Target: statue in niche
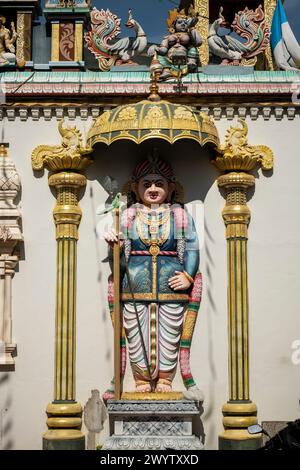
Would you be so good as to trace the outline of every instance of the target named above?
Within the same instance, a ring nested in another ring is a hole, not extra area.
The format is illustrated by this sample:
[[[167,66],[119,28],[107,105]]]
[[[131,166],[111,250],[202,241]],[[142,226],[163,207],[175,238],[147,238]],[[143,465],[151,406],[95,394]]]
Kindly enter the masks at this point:
[[[128,196],[128,207],[122,211],[120,239],[122,255],[121,296],[123,318],[122,365],[122,377],[125,373],[126,347],[127,342],[131,366],[137,392],[146,393],[151,392],[166,393],[172,391],[172,384],[179,359],[181,374],[186,388],[185,397],[202,400],[201,392],[196,386],[190,368],[190,348],[200,302],[202,289],[202,278],[199,272],[199,253],[198,240],[193,219],[183,207],[183,188],[176,179],[171,166],[154,153],[135,168],[132,179],[126,186],[125,192]],[[105,234],[105,239],[111,247],[119,239],[114,229]],[[109,301],[111,314],[113,309],[113,277],[109,281]],[[110,388],[104,395],[104,399],[114,398],[114,380]]]
[[[160,46],[152,45],[148,51],[148,55],[153,56],[156,54],[161,66],[160,80],[166,80],[170,78],[177,78],[179,73],[181,77],[191,72],[195,72],[200,64],[199,54],[197,48],[202,45],[202,40],[198,32],[195,28],[198,21],[198,14],[195,14],[193,7],[190,7],[187,15],[184,9],[180,11],[176,8],[170,11],[167,23],[170,34],[164,37]]]
[[[6,19],[2,14],[0,17],[0,66],[6,66],[10,64],[14,65],[16,61],[15,48],[14,44],[15,44],[17,38],[17,34],[15,28],[14,22],[11,22],[11,31],[5,27]]]
[[[223,15],[223,8],[220,7],[219,18],[212,23],[209,30],[208,41],[209,49],[212,56],[221,59],[221,65],[232,65],[236,66],[243,65],[254,66],[257,61],[257,56],[266,49],[269,44],[270,36],[270,30],[265,23],[265,15],[261,5],[255,11],[247,8],[235,14],[235,19],[231,25],[227,22]],[[222,28],[229,28],[239,36],[241,40],[237,39],[231,35],[225,34],[221,35],[219,30]]]

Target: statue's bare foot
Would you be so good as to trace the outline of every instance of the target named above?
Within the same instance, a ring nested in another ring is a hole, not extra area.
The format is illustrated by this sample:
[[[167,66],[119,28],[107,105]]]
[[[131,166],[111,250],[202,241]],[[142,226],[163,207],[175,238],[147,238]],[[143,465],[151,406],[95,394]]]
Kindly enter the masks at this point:
[[[151,392],[151,385],[149,384],[141,384],[136,386],[136,391],[139,392],[145,393],[150,392]]]
[[[163,393],[171,392],[172,391],[172,387],[171,384],[159,383],[158,383],[156,387],[156,392]]]

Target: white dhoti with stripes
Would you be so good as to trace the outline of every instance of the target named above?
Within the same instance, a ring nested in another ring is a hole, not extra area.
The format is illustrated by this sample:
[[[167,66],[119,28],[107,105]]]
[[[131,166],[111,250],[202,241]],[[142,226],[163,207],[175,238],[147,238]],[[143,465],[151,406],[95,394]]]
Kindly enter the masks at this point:
[[[177,303],[136,303],[136,307],[147,357],[150,367],[151,375],[154,380],[158,378],[160,373],[170,374],[171,379],[175,376],[178,354],[184,316],[186,305]],[[128,344],[129,356],[135,379],[148,381],[149,377],[143,349],[141,337],[138,326],[138,322],[133,302],[126,302],[123,306],[123,320]]]

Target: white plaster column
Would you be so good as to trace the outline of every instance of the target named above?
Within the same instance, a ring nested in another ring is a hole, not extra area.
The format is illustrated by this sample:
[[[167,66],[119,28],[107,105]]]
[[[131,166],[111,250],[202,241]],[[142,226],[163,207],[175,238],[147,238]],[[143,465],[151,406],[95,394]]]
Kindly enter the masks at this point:
[[[15,273],[15,269],[19,259],[17,252],[18,246],[23,240],[20,223],[21,217],[20,211],[14,201],[18,195],[21,189],[20,179],[13,162],[9,159],[7,149],[9,144],[0,144],[0,370],[14,370],[14,357],[16,354],[16,345],[13,341],[12,332],[12,279]]]

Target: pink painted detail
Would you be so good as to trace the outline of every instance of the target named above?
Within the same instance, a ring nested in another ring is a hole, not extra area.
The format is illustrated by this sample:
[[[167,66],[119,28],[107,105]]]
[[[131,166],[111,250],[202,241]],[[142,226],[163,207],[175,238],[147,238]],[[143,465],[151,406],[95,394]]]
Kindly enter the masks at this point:
[[[131,207],[126,209],[125,209],[121,217],[121,226],[122,226],[128,230],[129,229],[132,227],[135,217],[136,213],[135,208]]]
[[[202,290],[203,284],[202,279],[202,275],[201,273],[197,273],[195,277],[193,286],[190,294],[189,301],[192,302],[199,302],[200,304],[202,297]]]
[[[143,84],[123,83],[113,84],[96,82],[92,83],[71,84],[66,82],[67,78],[64,77],[60,83],[49,83],[45,82],[39,83],[28,82],[15,91],[16,87],[20,82],[16,81],[3,85],[6,95],[13,95],[26,96],[30,94],[39,95],[74,95],[85,96],[86,94],[101,95],[123,94],[127,95],[138,94],[147,94],[149,91],[149,84]],[[215,83],[187,84],[188,87],[187,94],[210,95],[218,94],[223,96],[229,94],[243,94],[247,95],[252,93],[257,94],[284,94],[293,93],[293,84],[283,81],[275,84],[271,82],[265,83],[224,83]],[[162,84],[160,86],[160,95],[166,95],[175,94],[174,88],[173,84]]]
[[[183,379],[186,379],[188,375],[189,376],[192,377],[190,365],[190,349],[188,348],[181,348],[180,351],[179,359],[180,365],[181,374]]]
[[[178,229],[188,228],[188,219],[186,211],[182,208],[181,207],[177,207],[173,209],[173,211],[175,224],[177,228]]]
[[[121,373],[122,379],[125,375],[126,367],[126,346],[122,346],[121,351]]]
[[[114,301],[114,286],[113,277],[111,274],[108,279],[108,301],[109,303],[113,303]]]
[[[114,392],[113,392],[109,390],[108,390],[103,394],[102,398],[105,403],[108,401],[106,400],[114,399]]]
[[[177,256],[178,253],[174,251],[160,251],[159,254],[159,256]],[[151,256],[150,252],[146,250],[142,251],[131,251],[131,255],[134,255]]]

